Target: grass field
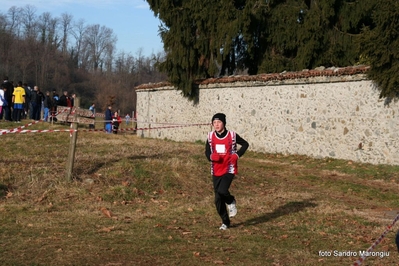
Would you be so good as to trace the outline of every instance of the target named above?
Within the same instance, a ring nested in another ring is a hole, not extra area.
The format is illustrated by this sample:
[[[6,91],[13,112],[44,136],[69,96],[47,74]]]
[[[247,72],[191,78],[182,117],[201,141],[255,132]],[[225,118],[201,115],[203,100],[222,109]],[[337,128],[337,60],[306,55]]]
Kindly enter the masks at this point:
[[[99,132],[78,132],[73,182],[66,180],[65,173],[70,138],[68,132],[8,134],[0,136],[0,265],[227,265],[352,265],[359,257],[359,251],[364,251],[374,243],[393,221],[399,209],[399,166],[361,164],[349,161],[329,159],[314,159],[303,156],[289,156],[248,152],[239,160],[239,174],[230,189],[237,200],[238,214],[232,221],[233,227],[225,231],[218,230],[221,223],[214,207],[209,164],[204,155],[204,142],[182,143],[165,140],[145,139],[128,132],[116,135]],[[369,256],[361,265],[397,265],[398,255],[394,240],[398,226],[396,225],[374,249],[385,257]],[[60,129],[68,126],[39,123],[28,129]],[[0,128],[12,128],[15,124],[1,122]]]

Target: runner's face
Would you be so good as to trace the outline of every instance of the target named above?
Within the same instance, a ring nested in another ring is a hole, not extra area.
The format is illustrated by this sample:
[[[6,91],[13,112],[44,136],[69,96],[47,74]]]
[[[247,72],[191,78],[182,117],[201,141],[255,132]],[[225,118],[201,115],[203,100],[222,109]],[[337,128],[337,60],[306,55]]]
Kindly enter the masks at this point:
[[[218,120],[214,120],[212,123],[213,126],[216,132],[221,133],[224,131],[224,125],[222,121]]]

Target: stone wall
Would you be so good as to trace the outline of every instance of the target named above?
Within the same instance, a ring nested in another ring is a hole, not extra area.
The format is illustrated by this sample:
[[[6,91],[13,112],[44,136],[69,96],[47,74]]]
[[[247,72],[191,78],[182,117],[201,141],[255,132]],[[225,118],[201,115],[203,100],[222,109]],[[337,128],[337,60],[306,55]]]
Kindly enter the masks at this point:
[[[399,164],[398,121],[397,113],[398,103],[392,102],[388,105],[384,99],[379,99],[379,92],[365,74],[366,68],[346,68],[327,72],[326,70],[289,73],[269,75],[235,77],[207,80],[200,83],[199,96],[195,103],[182,97],[179,91],[165,83],[159,84],[148,84],[137,88],[137,110],[138,128],[147,127],[166,127],[161,129],[139,130],[138,134],[147,137],[167,139],[178,141],[205,141],[207,132],[211,130],[210,119],[215,112],[224,112],[227,116],[227,128],[235,131],[249,142],[251,150],[270,153],[299,154],[319,158],[327,157],[379,164]],[[185,126],[190,124],[205,124],[192,126]],[[181,127],[169,127],[173,124]]]

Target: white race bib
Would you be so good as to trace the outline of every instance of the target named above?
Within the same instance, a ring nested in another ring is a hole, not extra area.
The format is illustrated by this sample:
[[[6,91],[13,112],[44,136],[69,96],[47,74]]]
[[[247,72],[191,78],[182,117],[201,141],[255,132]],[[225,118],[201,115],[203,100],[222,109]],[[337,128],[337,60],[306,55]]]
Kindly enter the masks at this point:
[[[221,144],[217,144],[215,145],[216,151],[218,154],[224,154],[226,153],[226,149],[225,145]]]

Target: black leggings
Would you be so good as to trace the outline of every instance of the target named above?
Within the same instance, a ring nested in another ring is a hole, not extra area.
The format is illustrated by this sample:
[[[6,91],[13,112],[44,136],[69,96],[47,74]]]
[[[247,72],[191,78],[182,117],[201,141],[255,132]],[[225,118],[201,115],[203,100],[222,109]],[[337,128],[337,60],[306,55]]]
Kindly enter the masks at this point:
[[[221,218],[223,223],[229,226],[230,224],[229,214],[226,207],[226,204],[230,204],[235,200],[234,196],[230,194],[229,189],[234,177],[234,174],[226,174],[224,175],[219,177],[213,176],[213,182],[215,197],[215,203],[216,209],[218,213]]]
[[[14,108],[13,113],[13,120],[16,121],[21,121],[22,113],[23,113],[23,109],[18,109]]]

